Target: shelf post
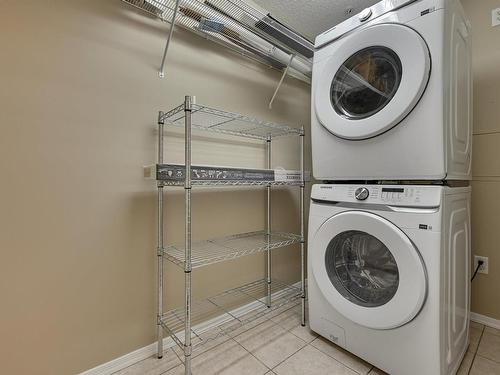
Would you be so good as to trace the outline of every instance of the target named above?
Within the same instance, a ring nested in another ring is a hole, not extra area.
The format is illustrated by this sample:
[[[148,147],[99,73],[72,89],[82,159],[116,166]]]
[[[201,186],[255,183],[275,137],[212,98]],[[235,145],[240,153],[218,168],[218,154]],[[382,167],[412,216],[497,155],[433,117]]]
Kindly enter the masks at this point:
[[[185,375],[191,375],[191,354],[192,350],[191,339],[191,313],[192,305],[191,301],[192,297],[191,288],[192,288],[191,281],[192,264],[191,253],[192,236],[191,227],[191,190],[192,186],[191,181],[191,121],[193,97],[186,95],[184,104],[185,118],[185,203],[185,288],[185,332],[184,353],[185,359],[184,363],[185,367]]]
[[[157,271],[158,283],[157,287],[158,291],[157,302],[158,303],[157,310],[157,357],[160,359],[163,355],[163,329],[161,324],[161,320],[163,312],[163,271],[164,249],[164,222],[163,207],[164,189],[162,184],[158,184],[158,215],[157,222],[158,226],[157,257]],[[158,164],[163,164],[163,149],[164,141],[163,137],[164,129],[164,125],[163,112],[160,110],[158,118],[158,153],[157,160]]]
[[[271,308],[272,280],[272,256],[270,248],[271,234],[271,184],[267,184],[266,189],[267,196],[266,203],[266,216],[267,214],[266,223],[267,245],[266,253],[267,257],[266,266],[267,296],[267,306]],[[272,139],[270,135],[268,135],[266,141],[267,163],[267,169],[271,169],[272,162],[271,161],[271,141]]]
[[[305,192],[304,159],[304,129],[302,126],[300,136],[300,170],[301,174],[300,197],[300,220],[301,240],[300,244],[301,252],[301,325],[305,327],[306,304],[305,306],[306,298],[305,275],[305,236],[304,229],[305,223],[304,221],[305,217],[304,196]]]

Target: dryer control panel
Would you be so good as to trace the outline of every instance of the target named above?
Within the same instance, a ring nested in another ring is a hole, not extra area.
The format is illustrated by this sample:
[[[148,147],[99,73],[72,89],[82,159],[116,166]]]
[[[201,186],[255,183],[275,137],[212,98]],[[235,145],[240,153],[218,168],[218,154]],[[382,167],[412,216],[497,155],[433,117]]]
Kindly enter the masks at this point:
[[[355,185],[333,184],[320,184],[313,186],[311,196],[313,200],[320,201],[368,204],[372,204],[409,207],[440,207],[443,187],[439,186],[405,185]]]
[[[367,22],[404,7],[416,1],[417,0],[392,0],[390,1],[381,1],[370,7],[363,10],[358,14],[350,18],[318,35],[315,40],[315,47],[316,49],[320,48],[363,24],[363,23]],[[400,17],[398,17],[399,23],[402,23]]]

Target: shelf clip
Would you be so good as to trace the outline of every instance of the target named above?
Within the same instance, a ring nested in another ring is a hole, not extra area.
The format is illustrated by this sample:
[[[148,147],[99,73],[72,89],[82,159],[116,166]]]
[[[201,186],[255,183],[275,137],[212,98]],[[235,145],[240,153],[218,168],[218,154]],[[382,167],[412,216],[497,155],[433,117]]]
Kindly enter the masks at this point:
[[[157,247],[157,256],[163,256],[165,252],[165,248],[163,247]]]
[[[295,56],[296,55],[292,54],[291,53],[289,61],[283,72],[279,82],[277,86],[269,103],[269,109],[272,109],[272,106],[274,101],[287,73],[290,66]]]
[[[165,118],[165,113],[163,111],[159,111],[158,118],[158,122],[157,120],[158,125],[164,125],[165,123],[164,116]]]

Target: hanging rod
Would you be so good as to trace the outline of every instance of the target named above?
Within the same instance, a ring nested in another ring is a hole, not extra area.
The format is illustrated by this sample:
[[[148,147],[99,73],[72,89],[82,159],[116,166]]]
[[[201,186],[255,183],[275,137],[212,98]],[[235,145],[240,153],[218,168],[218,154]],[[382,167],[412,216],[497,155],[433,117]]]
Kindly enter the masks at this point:
[[[165,22],[185,28],[207,39],[222,45],[241,55],[282,71],[288,66],[287,74],[310,84],[313,48],[312,43],[276,20],[270,15],[257,10],[240,0],[124,0],[123,1],[159,18]],[[166,60],[174,29],[171,25],[166,43],[160,69],[160,77],[164,76]],[[290,58],[294,56],[291,64]]]

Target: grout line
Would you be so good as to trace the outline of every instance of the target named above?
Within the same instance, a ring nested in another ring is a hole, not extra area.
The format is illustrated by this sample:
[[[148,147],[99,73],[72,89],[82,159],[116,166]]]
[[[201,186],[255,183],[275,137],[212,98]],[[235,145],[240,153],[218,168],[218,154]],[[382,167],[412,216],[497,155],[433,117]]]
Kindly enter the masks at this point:
[[[360,375],[364,374],[360,373],[348,365],[344,363],[340,360],[325,352],[319,348],[311,344],[313,343],[311,341],[310,345],[322,353],[342,364],[345,367]],[[370,372],[374,367],[373,365],[367,362],[356,356],[352,353],[348,352],[344,349],[337,345],[333,343],[330,344],[333,344],[340,351],[345,351],[347,355],[348,354],[354,355],[356,358],[368,364],[368,365],[372,367],[369,369],[367,374],[371,373]],[[319,337],[312,341],[314,342],[314,341],[318,340],[316,339],[325,340],[324,338],[320,337]]]
[[[196,355],[195,356],[191,355],[192,361],[193,362],[195,358],[196,358],[230,341],[231,338],[228,335],[229,339],[222,342],[206,350],[201,352]],[[159,375],[165,374],[165,373],[169,371],[173,368],[180,366],[184,366],[184,356],[179,355],[173,348],[170,348],[176,355],[181,362],[180,364],[160,373]],[[175,347],[179,348],[178,344]],[[182,354],[182,350],[181,348],[181,352]]]
[[[180,363],[171,367],[160,374],[160,375],[165,373],[183,364],[181,358],[179,358],[179,356],[173,348],[168,348],[169,351],[173,352],[173,353],[177,358],[180,362]],[[165,352],[167,351],[164,351],[164,355],[165,357]]]
[[[473,358],[472,358],[470,366],[468,370],[467,375],[470,375],[476,358],[479,347],[481,343],[486,326],[483,323],[483,325],[480,336],[478,340],[478,344],[476,349],[473,354]],[[469,344],[470,346],[470,343]]]
[[[181,363],[180,362],[181,366],[183,363],[182,359],[180,357],[177,353],[176,350],[175,350],[172,348],[170,348],[174,353],[180,361]],[[161,375],[163,373],[159,374]]]
[[[294,305],[272,317],[264,315],[265,318],[264,321],[239,333],[233,337],[228,334],[226,334],[227,339],[220,343],[194,356],[192,356],[192,360],[203,354],[207,353],[223,344],[233,341],[234,342],[252,356],[268,370],[267,372],[272,371],[272,368],[271,368],[265,364],[258,358],[239,343],[235,338],[256,328],[266,323],[271,323],[287,332],[292,333],[287,330],[271,319],[284,313],[287,312],[296,307],[295,303]],[[173,351],[181,363],[170,368],[160,373],[160,375],[164,374],[176,367],[184,365],[183,356],[181,357],[174,348],[179,346],[175,345],[174,347],[166,349]],[[295,352],[290,355],[277,365],[274,368],[283,362],[308,345],[304,340],[292,334],[295,338],[296,337],[305,343],[305,345]]]
[[[168,348],[171,349],[179,360],[180,362],[181,363],[177,365],[160,373],[159,375],[165,374],[169,371],[177,367],[182,366],[183,366],[183,361],[177,353],[173,348]],[[177,344],[176,345],[177,347]]]
[[[275,369],[283,363],[289,359],[297,353],[309,345],[310,344],[304,343],[307,345],[305,345],[294,352],[287,357],[283,360],[274,366],[271,370],[274,372],[274,368]]]
[[[274,369],[282,363],[288,359],[308,345],[309,344],[302,339],[292,334],[292,335],[304,343],[304,346],[303,346],[285,358],[280,362],[273,367],[271,368],[264,364],[267,368],[272,371]],[[269,320],[258,325],[252,328],[255,328],[265,323],[271,322],[273,325],[281,329],[287,333],[291,333],[289,331],[282,327],[277,323],[269,319]],[[238,344],[242,346],[238,341],[233,338],[233,340],[237,342]],[[246,350],[255,357],[252,353],[243,347]],[[291,310],[289,309],[288,309],[284,311],[285,312]],[[280,316],[283,312],[281,313],[276,316]],[[293,308],[294,306],[290,307]],[[261,362],[260,359],[259,362]]]
[[[318,338],[319,336],[314,337],[310,342],[308,342],[296,334],[294,334],[292,330],[298,327],[307,328],[308,328],[307,324],[306,327],[302,327],[299,323],[299,326],[295,327],[292,329],[286,330],[290,333],[296,337],[304,341],[308,344],[310,344]]]
[[[290,356],[287,359],[288,359],[299,351],[303,349],[308,346],[309,346],[314,349],[325,355],[341,365],[341,366],[350,370],[356,373],[356,374],[360,374],[356,371],[355,371],[338,360],[325,353],[319,349],[314,346],[310,344],[306,344],[305,346],[298,350]],[[286,360],[286,358],[284,361],[280,362],[280,364],[276,365],[273,369],[280,365],[282,363]]]
[[[252,327],[248,327],[233,337],[230,334],[234,332],[227,333],[223,333],[225,334],[219,337],[221,338],[226,337],[227,339],[210,348],[200,352],[191,357],[193,359],[215,348],[232,340],[238,342],[234,338],[255,328],[267,322],[271,322],[273,323],[267,315],[262,315],[265,319],[261,323],[257,324]],[[177,344],[171,348],[183,364],[183,355],[181,359],[181,356],[172,348],[179,348],[182,354],[182,350]],[[248,323],[241,326],[240,328],[244,328],[246,326],[252,323]],[[196,353],[196,350],[193,350],[193,354]]]
[[[320,336],[315,333],[312,331],[310,329],[307,323],[307,318],[306,320],[306,326],[304,327],[302,327],[300,323],[299,324],[299,325],[289,329],[286,328],[279,323],[275,323],[296,337],[304,341],[308,344],[310,344],[314,341]],[[298,327],[305,328],[309,329],[315,336],[310,342],[308,342],[293,332],[294,329],[298,328]],[[300,316],[300,313],[299,314]]]
[[[309,342],[308,342],[301,337],[294,333],[293,334],[293,330],[299,327],[306,328],[310,329],[307,324],[307,319],[306,322],[306,326],[304,327],[301,326],[299,322],[299,325],[289,329],[286,328],[279,323],[274,323],[284,329],[297,338],[303,341],[308,345],[312,344],[312,342],[319,338],[320,338],[320,336],[313,332],[316,336]],[[290,310],[287,310],[284,312],[288,311]]]
[[[476,356],[489,361],[493,362],[497,364],[500,364],[500,362],[497,360],[492,359],[484,356],[482,355],[477,354]]]
[[[318,339],[321,339],[321,336],[317,335],[314,339],[309,342],[306,341],[302,338],[292,332],[292,330],[298,327],[302,327],[300,325],[296,327],[290,328],[292,329],[287,329],[284,327],[279,323],[274,323],[276,324],[282,328],[286,330],[294,336],[301,340],[306,342],[307,345],[310,345],[324,354],[335,360],[343,365],[343,366],[348,368],[354,372],[358,374],[363,375],[348,365],[342,362],[336,358],[316,347],[316,346],[312,345],[312,343]],[[367,362],[356,356],[356,358],[368,364],[370,367],[367,373],[368,374],[374,369],[373,365]],[[342,348],[332,343],[332,345],[334,345],[342,350],[346,350]],[[290,309],[285,311],[285,312],[290,310]]]
[[[500,130],[491,130],[493,131],[477,132],[476,132],[471,135],[475,136],[488,135],[492,135],[499,134],[500,132]]]
[[[273,369],[269,367],[264,363],[257,357],[251,352],[244,347],[237,341],[233,338],[231,338],[233,341],[249,354],[253,357],[267,369],[269,370],[264,374],[266,374]]]

